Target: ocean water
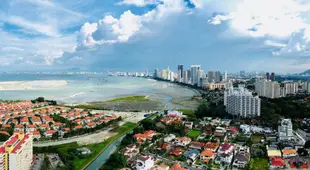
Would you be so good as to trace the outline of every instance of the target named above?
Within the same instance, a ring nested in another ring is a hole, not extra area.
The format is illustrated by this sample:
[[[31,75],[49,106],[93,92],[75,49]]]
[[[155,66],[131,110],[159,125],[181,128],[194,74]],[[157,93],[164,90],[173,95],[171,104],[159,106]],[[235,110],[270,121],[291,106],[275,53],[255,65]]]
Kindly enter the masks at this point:
[[[194,95],[196,92],[188,88],[179,86],[172,83],[156,81],[151,79],[128,77],[113,77],[101,74],[93,75],[41,75],[19,74],[0,74],[0,82],[9,81],[25,81],[48,80],[67,80],[67,85],[58,87],[54,87],[37,90],[20,90],[0,91],[0,99],[13,100],[26,100],[33,99],[39,96],[42,96],[48,99],[56,100],[68,103],[83,103],[93,101],[101,101],[123,96],[134,95],[147,95],[153,98],[164,100],[168,98],[175,98],[190,97]]]

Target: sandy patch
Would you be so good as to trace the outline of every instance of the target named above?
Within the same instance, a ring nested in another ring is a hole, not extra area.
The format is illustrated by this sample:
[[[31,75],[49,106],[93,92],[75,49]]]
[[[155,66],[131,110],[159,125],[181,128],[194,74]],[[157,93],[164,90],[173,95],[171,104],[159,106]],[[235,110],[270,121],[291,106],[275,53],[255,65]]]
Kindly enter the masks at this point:
[[[67,85],[67,81],[63,80],[38,80],[34,81],[10,81],[0,82],[0,91],[13,90],[36,90],[47,89],[52,88],[59,87]]]

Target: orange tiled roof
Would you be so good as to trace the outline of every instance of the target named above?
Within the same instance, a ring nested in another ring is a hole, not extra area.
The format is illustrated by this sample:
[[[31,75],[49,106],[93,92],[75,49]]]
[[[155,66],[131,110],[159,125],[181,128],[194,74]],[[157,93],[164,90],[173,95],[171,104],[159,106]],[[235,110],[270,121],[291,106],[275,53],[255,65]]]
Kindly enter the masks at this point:
[[[283,155],[287,155],[296,154],[296,150],[294,149],[283,149],[282,151]]]
[[[216,153],[210,150],[205,150],[201,152],[200,156],[214,157],[216,154]]]
[[[172,166],[169,170],[186,170],[188,169],[182,168],[180,164],[176,164]]]

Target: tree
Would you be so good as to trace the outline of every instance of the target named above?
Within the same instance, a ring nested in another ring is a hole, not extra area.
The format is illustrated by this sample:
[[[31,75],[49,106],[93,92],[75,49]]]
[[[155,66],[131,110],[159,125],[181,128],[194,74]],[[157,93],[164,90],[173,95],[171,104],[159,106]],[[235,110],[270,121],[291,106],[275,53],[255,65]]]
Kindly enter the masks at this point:
[[[145,119],[141,121],[141,123],[142,127],[146,130],[155,130],[156,129],[156,125],[154,121],[149,119]]]
[[[310,147],[310,140],[306,141],[306,142],[304,146],[304,148],[309,149]]]
[[[0,134],[0,141],[3,142],[8,140],[10,136],[9,136],[5,134]]]
[[[298,155],[301,156],[309,156],[309,154],[307,150],[303,148],[299,148],[297,151]]]
[[[35,100],[39,102],[44,102],[45,101],[44,97],[39,97]]]
[[[103,167],[100,168],[100,170],[110,170],[111,168],[114,169],[120,169],[126,167],[127,163],[127,160],[125,156],[117,152],[115,153],[113,153],[107,161],[103,166]]]

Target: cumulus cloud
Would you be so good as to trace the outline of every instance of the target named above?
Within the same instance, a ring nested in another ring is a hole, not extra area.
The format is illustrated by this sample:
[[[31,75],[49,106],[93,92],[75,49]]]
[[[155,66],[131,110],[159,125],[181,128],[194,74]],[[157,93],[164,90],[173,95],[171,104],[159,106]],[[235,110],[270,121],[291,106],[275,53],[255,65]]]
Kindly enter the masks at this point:
[[[82,27],[79,34],[79,44],[86,46],[90,46],[104,44],[123,43],[128,41],[133,36],[144,31],[144,29],[148,23],[155,22],[160,20],[172,13],[177,13],[183,11],[185,7],[185,2],[182,0],[162,0],[162,3],[160,4],[154,9],[143,14],[139,15],[133,14],[132,11],[128,10],[121,14],[119,18],[115,18],[114,16],[110,15],[105,16],[102,20],[100,20],[96,23],[85,23]]]
[[[215,25],[221,24],[223,21],[226,21],[232,18],[231,16],[222,14],[214,14],[214,16],[209,19],[208,22],[209,23]]]

